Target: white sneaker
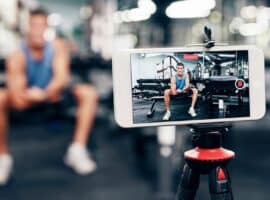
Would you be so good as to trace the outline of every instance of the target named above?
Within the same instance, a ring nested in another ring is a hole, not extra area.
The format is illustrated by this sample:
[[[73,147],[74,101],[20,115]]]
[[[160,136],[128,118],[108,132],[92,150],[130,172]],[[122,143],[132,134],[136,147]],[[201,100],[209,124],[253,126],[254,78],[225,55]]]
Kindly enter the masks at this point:
[[[10,178],[13,166],[13,160],[11,156],[12,155],[7,154],[3,154],[1,155],[0,156],[0,186],[2,186],[6,185],[9,180],[9,178]]]
[[[97,166],[94,160],[93,161],[87,149],[84,145],[78,144],[71,144],[67,151],[67,152],[64,159],[65,164],[70,167],[77,173],[80,175],[86,175],[91,173],[95,171],[97,167]]]
[[[194,109],[195,108],[190,107],[188,111],[188,112],[192,117],[196,117],[197,115],[197,114]]]
[[[171,116],[171,112],[169,111],[167,111],[163,117],[164,122],[165,121],[168,121],[169,120]]]

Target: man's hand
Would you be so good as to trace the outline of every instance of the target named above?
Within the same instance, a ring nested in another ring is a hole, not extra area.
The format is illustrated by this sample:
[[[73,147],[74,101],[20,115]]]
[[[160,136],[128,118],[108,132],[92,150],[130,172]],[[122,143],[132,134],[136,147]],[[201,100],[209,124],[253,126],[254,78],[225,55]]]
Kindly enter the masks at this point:
[[[50,85],[49,83],[49,85],[45,90],[47,96],[47,100],[51,102],[56,102],[60,100],[61,99],[61,95],[62,87],[59,86],[59,88],[56,83],[55,85],[52,81]]]
[[[47,99],[50,102],[56,102],[60,100],[61,98],[61,93],[65,88],[65,87],[68,83],[69,79],[70,71],[69,71],[70,57],[67,45],[65,41],[61,39],[56,39],[53,43],[55,51],[54,57],[52,65],[53,69],[53,77],[49,84],[46,88],[45,91],[46,91]]]
[[[47,96],[44,90],[41,89],[37,87],[31,87],[33,88],[26,89],[26,90],[25,94],[23,94],[25,99],[26,99],[31,102],[35,103],[39,103],[45,101],[47,97]]]
[[[176,90],[178,94],[182,93],[184,91],[180,89],[178,89]]]

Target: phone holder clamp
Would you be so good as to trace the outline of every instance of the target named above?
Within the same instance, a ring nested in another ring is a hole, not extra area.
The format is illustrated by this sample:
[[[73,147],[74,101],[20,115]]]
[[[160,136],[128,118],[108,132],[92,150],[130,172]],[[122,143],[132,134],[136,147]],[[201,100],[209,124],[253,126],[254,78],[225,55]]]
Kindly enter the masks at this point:
[[[204,29],[204,41],[203,43],[195,44],[190,44],[185,46],[190,47],[204,47],[208,49],[209,49],[215,46],[226,46],[229,44],[227,43],[216,43],[216,41],[212,39],[212,31],[209,27],[205,26]]]

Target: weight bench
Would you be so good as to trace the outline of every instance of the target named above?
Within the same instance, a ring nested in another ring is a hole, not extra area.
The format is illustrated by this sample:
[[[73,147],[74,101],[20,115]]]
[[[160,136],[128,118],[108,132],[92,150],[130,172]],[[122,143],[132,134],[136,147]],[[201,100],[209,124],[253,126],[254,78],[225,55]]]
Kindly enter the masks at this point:
[[[150,109],[147,113],[147,117],[150,118],[154,116],[155,110],[155,106],[158,101],[164,101],[164,96],[156,96],[151,98],[152,102]],[[192,91],[191,93],[191,89],[189,92],[174,96],[171,96],[171,100],[176,100],[183,99],[191,97]]]

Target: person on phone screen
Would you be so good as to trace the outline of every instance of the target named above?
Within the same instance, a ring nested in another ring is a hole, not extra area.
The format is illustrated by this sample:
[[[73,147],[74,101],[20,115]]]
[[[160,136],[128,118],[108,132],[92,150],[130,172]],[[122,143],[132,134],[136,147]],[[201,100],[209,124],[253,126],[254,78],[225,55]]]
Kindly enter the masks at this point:
[[[188,111],[188,112],[191,116],[192,117],[196,117],[197,115],[194,108],[197,101],[198,95],[198,90],[195,88],[191,88],[190,85],[190,79],[188,73],[185,73],[185,67],[183,63],[178,63],[176,69],[178,70],[177,71],[176,75],[171,78],[171,87],[170,89],[166,89],[164,93],[164,103],[166,108],[166,112],[164,116],[163,115],[163,120],[170,120],[171,116],[170,103],[171,96],[175,96],[187,93],[190,91],[192,91],[192,98],[191,105]]]

